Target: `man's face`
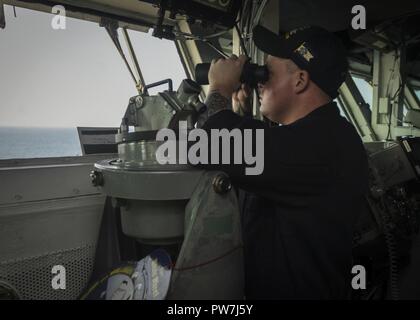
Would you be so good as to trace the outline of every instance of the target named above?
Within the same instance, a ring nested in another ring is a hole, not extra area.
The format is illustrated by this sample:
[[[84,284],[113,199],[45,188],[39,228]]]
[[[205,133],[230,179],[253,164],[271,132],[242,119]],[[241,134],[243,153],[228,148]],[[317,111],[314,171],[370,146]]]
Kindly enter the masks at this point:
[[[266,65],[269,72],[269,78],[267,82],[263,84],[259,84],[258,87],[260,95],[260,103],[261,105],[260,110],[263,115],[272,121],[277,122],[282,118],[282,114],[286,113],[289,110],[294,93],[295,79],[295,74],[293,68],[294,64],[289,60],[276,57],[269,55],[266,61]]]

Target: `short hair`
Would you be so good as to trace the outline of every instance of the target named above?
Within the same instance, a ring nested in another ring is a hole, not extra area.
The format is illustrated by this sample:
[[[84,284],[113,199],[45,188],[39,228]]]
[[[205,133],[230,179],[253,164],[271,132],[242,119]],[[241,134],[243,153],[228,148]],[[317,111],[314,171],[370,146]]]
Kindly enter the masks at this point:
[[[288,59],[286,61],[286,67],[288,72],[291,73],[292,73],[300,69],[292,60]]]

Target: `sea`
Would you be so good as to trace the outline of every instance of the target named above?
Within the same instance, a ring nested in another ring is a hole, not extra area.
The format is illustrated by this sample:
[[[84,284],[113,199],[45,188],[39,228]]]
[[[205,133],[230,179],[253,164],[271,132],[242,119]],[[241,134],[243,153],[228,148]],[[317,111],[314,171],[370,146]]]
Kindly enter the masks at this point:
[[[36,158],[72,156],[78,156],[82,155],[81,149],[78,136],[77,128],[29,127],[0,127],[0,159]]]

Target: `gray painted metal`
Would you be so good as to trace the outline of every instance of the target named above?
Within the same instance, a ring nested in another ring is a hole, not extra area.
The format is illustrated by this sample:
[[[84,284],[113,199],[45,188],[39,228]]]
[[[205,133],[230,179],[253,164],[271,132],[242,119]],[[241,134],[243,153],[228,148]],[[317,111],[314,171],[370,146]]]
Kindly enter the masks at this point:
[[[128,32],[126,28],[123,28],[123,33],[129,53],[137,75],[137,88],[139,93],[147,93],[147,90],[144,88],[146,84],[138,62],[136,54],[132,46],[132,45]]]
[[[140,31],[144,32],[148,32],[150,26],[155,25],[157,21],[157,15],[158,9],[151,4],[147,3],[141,3],[136,0],[103,0],[99,1],[91,0],[57,0],[53,3],[64,5],[66,9],[66,16],[97,23],[100,23],[101,19],[105,16],[114,20],[118,21],[118,26]],[[24,8],[51,13],[51,7],[47,1],[40,0],[36,3],[16,0],[4,0],[5,4],[13,5]],[[174,21],[168,18],[168,12],[164,20],[165,24],[173,25]]]
[[[111,166],[107,160],[95,164],[95,168],[103,174],[104,184],[101,188],[104,193],[110,196],[117,198],[143,200],[170,200],[189,199],[204,171],[196,170],[158,171],[153,171],[146,168],[142,170],[121,170],[121,167]],[[169,169],[170,165],[164,165],[163,167]]]
[[[99,194],[100,190],[92,186],[89,178],[89,174],[92,169],[92,164],[75,164],[20,167],[4,168],[0,168],[0,181],[2,182],[0,186],[0,204],[9,204],[62,198],[77,197],[83,195],[92,195]]]
[[[373,90],[372,119],[371,126],[379,140],[384,140],[387,138],[389,129],[389,121],[391,121],[391,138],[410,135],[415,136],[420,136],[420,130],[414,127],[403,126],[400,124],[403,105],[403,99],[399,99],[396,95],[402,81],[400,71],[401,65],[400,58],[393,52],[387,54],[374,50],[373,61],[373,73],[372,82]],[[413,102],[413,99],[407,101]]]
[[[181,243],[184,235],[184,222],[185,208],[188,200],[154,201],[137,201],[129,200],[126,205],[121,207],[121,215],[122,229],[125,234],[134,238],[141,243],[163,245],[175,243]]]
[[[0,251],[0,279],[12,284],[18,291],[20,296],[25,299],[76,299],[86,285],[93,267],[94,255],[105,199],[97,188],[92,187],[89,176],[94,161],[105,158],[102,156],[86,156],[82,157],[68,157],[56,158],[0,160]],[[53,290],[51,286],[52,275],[51,268],[55,265],[62,265],[66,268],[67,290]]]
[[[20,296],[25,299],[76,299],[87,284],[92,270],[95,250],[104,203],[104,197],[100,195],[93,195],[80,197],[4,205],[0,205],[0,279],[11,283],[18,291]],[[55,265],[63,265],[66,270],[66,290],[54,290],[51,285],[53,276],[51,268]]]
[[[370,152],[369,159],[372,169],[372,173],[375,175],[376,183],[384,189],[416,179],[416,174],[406,154],[399,143],[394,142],[383,143],[382,149],[377,150],[374,152]],[[371,147],[369,143],[365,144],[365,148],[369,150],[376,148],[381,145],[375,144]]]

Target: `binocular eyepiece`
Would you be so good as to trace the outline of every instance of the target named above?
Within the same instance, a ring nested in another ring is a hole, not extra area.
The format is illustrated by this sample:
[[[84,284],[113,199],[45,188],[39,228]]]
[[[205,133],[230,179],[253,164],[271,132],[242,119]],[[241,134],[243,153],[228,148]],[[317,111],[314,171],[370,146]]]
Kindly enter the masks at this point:
[[[246,62],[243,67],[240,79],[240,82],[246,84],[252,88],[257,87],[258,83],[264,83],[268,80],[269,76],[268,70],[266,66],[260,66],[254,63]],[[205,85],[209,83],[208,77],[208,73],[210,68],[210,63],[202,63],[196,65],[195,71],[196,81],[199,85]]]

